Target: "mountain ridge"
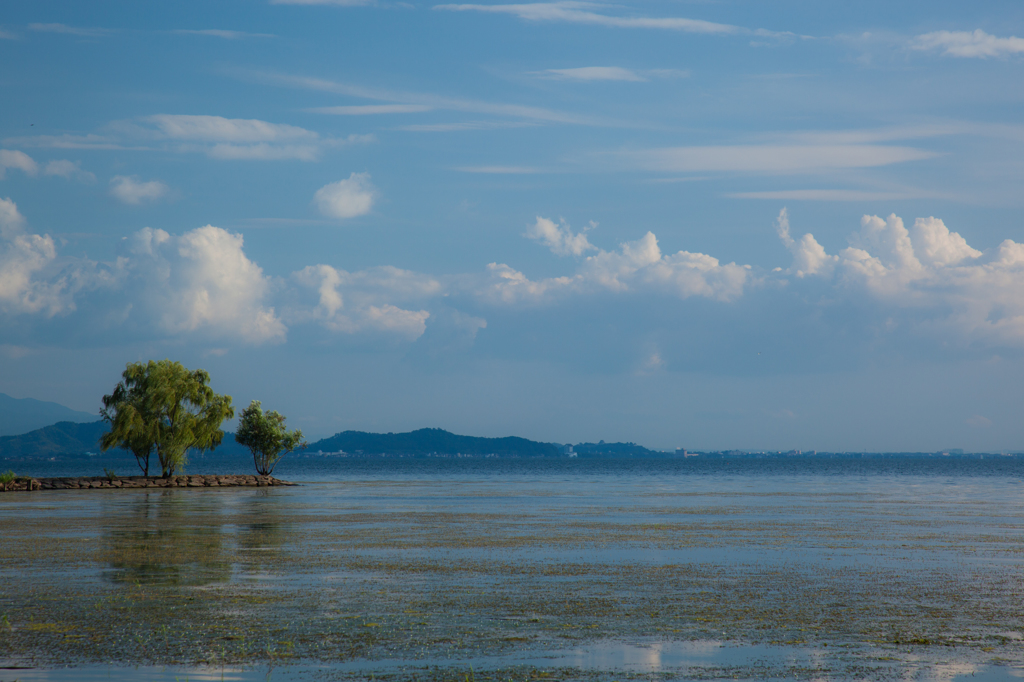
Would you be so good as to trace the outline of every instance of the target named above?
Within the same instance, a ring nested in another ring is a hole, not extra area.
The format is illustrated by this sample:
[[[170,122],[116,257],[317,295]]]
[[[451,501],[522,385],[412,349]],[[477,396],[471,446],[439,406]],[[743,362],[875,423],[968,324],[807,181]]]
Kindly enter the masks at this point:
[[[4,393],[0,393],[0,437],[22,435],[61,422],[87,423],[97,420],[97,414],[77,411],[55,402],[45,401],[29,398],[16,398]]]

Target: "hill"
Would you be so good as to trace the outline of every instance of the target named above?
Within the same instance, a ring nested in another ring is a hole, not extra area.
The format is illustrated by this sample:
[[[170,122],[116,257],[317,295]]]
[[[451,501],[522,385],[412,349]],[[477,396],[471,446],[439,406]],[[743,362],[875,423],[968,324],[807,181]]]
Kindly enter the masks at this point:
[[[88,423],[97,421],[97,414],[76,411],[54,402],[42,401],[30,398],[18,399],[0,392],[0,436],[10,436],[24,434],[58,422]]]
[[[101,420],[85,424],[64,421],[20,435],[0,437],[0,458],[9,459],[42,459],[60,456],[81,456],[88,452],[99,453],[98,439],[107,431],[107,424]]]
[[[644,447],[631,442],[625,443],[606,443],[602,440],[598,443],[580,443],[572,447],[580,457],[666,457],[667,453],[650,450]]]
[[[554,444],[538,442],[518,437],[488,438],[456,435],[441,429],[427,428],[410,432],[381,434],[356,431],[345,431],[311,444],[306,452],[344,452],[350,454],[377,455],[411,455],[415,456],[438,455],[486,455],[532,457],[555,457],[560,455],[560,447]]]

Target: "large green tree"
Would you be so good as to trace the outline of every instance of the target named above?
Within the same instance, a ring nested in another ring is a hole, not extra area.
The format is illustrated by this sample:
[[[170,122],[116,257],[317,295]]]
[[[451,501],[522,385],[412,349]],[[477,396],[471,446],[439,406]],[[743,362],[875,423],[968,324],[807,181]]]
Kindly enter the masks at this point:
[[[155,448],[164,478],[168,477],[187,463],[187,454],[190,449],[211,450],[221,443],[223,435],[220,424],[234,416],[231,397],[217,394],[208,385],[211,376],[204,370],[188,370],[179,362],[164,360],[128,364],[119,383],[112,394],[103,398],[104,407],[101,413],[111,424],[111,431],[101,439],[101,448],[120,447],[132,451],[147,476],[149,455]]]
[[[236,442],[251,449],[257,471],[261,475],[270,475],[285,452],[290,452],[297,447],[306,447],[301,430],[287,431],[285,424],[285,417],[275,411],[263,412],[260,401],[253,401],[242,412],[235,438]]]

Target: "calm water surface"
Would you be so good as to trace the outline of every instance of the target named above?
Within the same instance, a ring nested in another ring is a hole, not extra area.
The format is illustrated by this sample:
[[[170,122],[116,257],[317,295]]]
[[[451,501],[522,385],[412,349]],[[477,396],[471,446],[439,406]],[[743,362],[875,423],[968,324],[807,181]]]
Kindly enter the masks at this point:
[[[504,460],[296,459],[282,461],[275,475],[303,484],[292,488],[56,491],[0,495],[0,665],[0,680],[145,679],[467,679],[718,679],[1015,679],[1024,677],[1024,462],[1016,459],[811,460]],[[38,476],[95,475],[105,467],[135,474],[124,460],[47,464],[17,472]],[[208,459],[193,462],[188,473],[245,472],[246,463]]]

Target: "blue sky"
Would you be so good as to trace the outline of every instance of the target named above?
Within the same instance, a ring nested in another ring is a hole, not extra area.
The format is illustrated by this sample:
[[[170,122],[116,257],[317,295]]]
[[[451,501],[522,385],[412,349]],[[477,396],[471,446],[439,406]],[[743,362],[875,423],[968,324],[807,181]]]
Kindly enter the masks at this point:
[[[474,4],[293,1],[166,4],[42,2],[3,4],[0,35],[0,391],[95,411],[128,361],[169,357],[212,372],[215,389],[280,411],[314,438],[345,429],[396,431],[432,426],[483,436],[517,435],[548,441],[632,440],[657,449],[1024,450],[1024,123],[1024,5],[1008,2],[686,2]]]

